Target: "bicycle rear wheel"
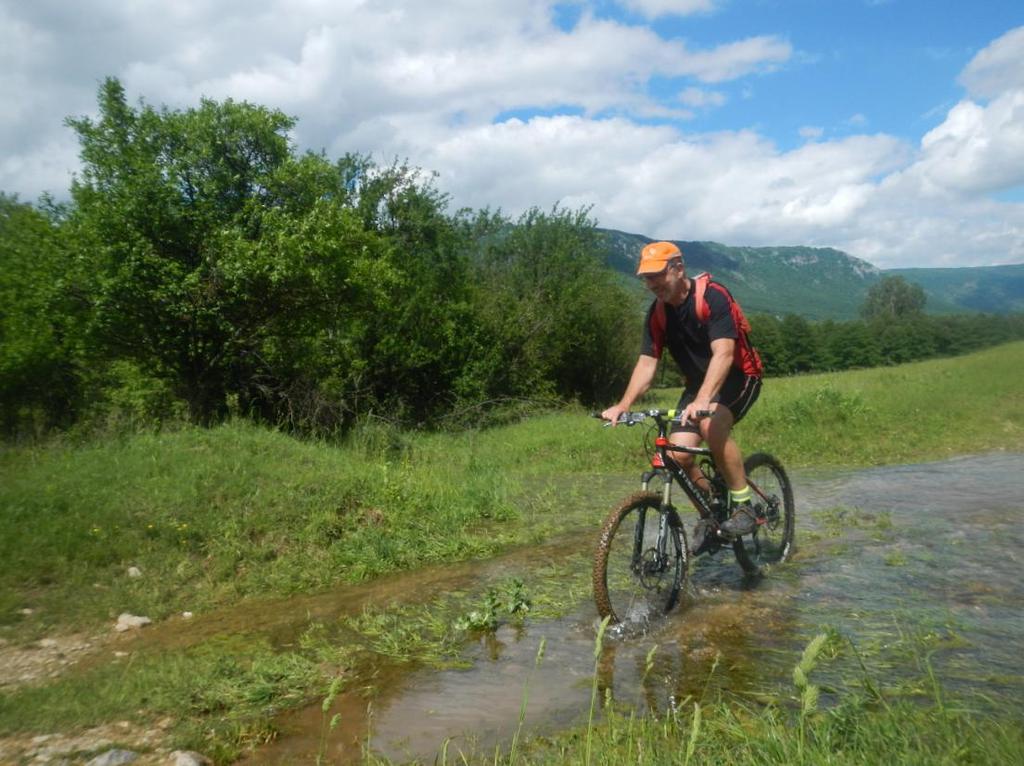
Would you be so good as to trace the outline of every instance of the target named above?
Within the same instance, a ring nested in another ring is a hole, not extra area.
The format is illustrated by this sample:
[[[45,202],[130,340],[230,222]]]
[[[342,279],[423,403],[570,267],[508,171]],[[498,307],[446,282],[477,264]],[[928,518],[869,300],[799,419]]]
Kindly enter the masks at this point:
[[[749,456],[744,464],[747,480],[753,492],[753,506],[759,516],[764,515],[764,523],[758,525],[752,533],[733,541],[733,549],[738,562],[747,574],[756,574],[766,567],[788,560],[792,553],[795,531],[795,507],[791,484],[785,471],[777,459],[767,453],[756,453]]]
[[[671,610],[676,604],[687,574],[688,555],[684,532],[676,511],[670,507],[664,511],[666,532],[659,551],[659,532],[662,517],[661,496],[651,492],[640,492],[628,498],[608,515],[602,528],[595,556],[592,576],[595,602],[601,618],[610,617],[610,622],[642,622]]]

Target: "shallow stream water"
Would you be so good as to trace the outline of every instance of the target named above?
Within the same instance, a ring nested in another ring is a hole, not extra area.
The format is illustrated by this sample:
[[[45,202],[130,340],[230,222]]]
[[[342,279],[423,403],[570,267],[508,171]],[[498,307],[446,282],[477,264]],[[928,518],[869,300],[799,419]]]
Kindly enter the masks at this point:
[[[356,761],[366,746],[390,759],[432,761],[445,746],[451,763],[460,751],[484,753],[507,746],[520,727],[524,734],[549,733],[587,719],[592,691],[638,710],[662,712],[717,690],[752,699],[792,695],[791,672],[808,640],[826,628],[839,637],[846,651],[814,672],[815,682],[838,686],[860,669],[858,653],[875,676],[872,681],[893,693],[924,694],[922,661],[926,654],[948,694],[977,697],[979,704],[1024,705],[1024,580],[1020,577],[1024,539],[1024,455],[997,453],[925,464],[838,471],[793,472],[797,506],[797,553],[793,561],[753,583],[743,579],[729,549],[697,561],[691,570],[687,596],[673,614],[636,635],[608,636],[595,664],[596,612],[587,592],[569,616],[547,621],[528,619],[521,626],[505,625],[468,647],[471,668],[441,671],[383,663],[370,688],[341,694],[329,714],[340,722],[323,747],[328,763]],[[396,597],[424,601],[439,590],[461,588],[476,578],[555,563],[570,549],[590,548],[598,525],[499,559],[420,572],[293,602],[266,630],[286,634],[298,621],[324,618]],[[282,737],[245,760],[253,764],[312,762],[321,746],[325,718],[318,705],[281,718]]]

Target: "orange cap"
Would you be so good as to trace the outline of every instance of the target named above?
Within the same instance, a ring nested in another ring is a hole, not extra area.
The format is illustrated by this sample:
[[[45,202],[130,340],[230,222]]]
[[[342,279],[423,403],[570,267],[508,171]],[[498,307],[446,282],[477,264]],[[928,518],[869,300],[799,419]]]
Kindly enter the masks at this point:
[[[682,255],[681,251],[674,243],[662,241],[647,244],[642,250],[639,266],[636,273],[640,276],[660,273],[665,270],[669,262],[676,258],[681,259]]]

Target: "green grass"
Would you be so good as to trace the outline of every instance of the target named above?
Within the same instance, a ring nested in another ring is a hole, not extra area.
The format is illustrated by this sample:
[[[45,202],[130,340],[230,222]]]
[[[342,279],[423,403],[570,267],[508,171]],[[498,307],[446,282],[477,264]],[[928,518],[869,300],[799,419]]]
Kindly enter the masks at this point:
[[[56,632],[108,631],[119,612],[144,614],[158,621],[180,611],[202,612],[253,597],[308,592],[431,564],[487,557],[517,544],[535,543],[567,528],[594,527],[614,499],[595,489],[594,476],[633,478],[644,465],[642,429],[603,429],[580,409],[568,409],[499,428],[448,434],[392,433],[380,427],[364,428],[343,445],[307,441],[238,421],[215,428],[142,433],[84,445],[60,443],[0,450],[0,638],[21,643]],[[0,732],[35,731],[166,712],[187,722],[177,736],[225,756],[266,734],[270,712],[306,701],[323,690],[339,669],[374,655],[407,662],[458,662],[459,622],[487,621],[493,608],[484,582],[479,590],[417,608],[385,605],[328,631],[347,630],[361,653],[327,651],[328,638],[289,648],[216,641],[193,649],[147,654],[131,667],[104,665],[9,695],[0,702]],[[890,368],[766,381],[762,398],[737,433],[743,448],[771,451],[790,466],[907,462],[996,449],[1024,450],[1024,393],[1017,372],[1024,367],[1024,342],[961,357]],[[586,550],[580,560],[531,572],[526,584],[535,616],[561,613],[568,600],[589,598]],[[705,736],[745,726],[770,739],[780,722],[728,705],[703,710]],[[675,722],[629,724],[667,732],[664,747],[693,723],[684,716]],[[672,406],[678,390],[655,392],[648,404]],[[233,691],[216,680],[226,667],[238,681]],[[202,700],[205,689],[219,689],[216,701]],[[143,576],[127,576],[133,565]]]
[[[244,636],[222,637],[187,650],[137,655],[68,676],[50,684],[23,688],[0,696],[0,732],[51,732],[112,721],[129,720],[144,725],[167,715],[175,719],[175,741],[180,747],[202,750],[218,760],[234,759],[242,748],[273,737],[272,711],[304,703],[309,697],[309,689],[320,685],[323,669],[311,657],[295,652],[276,652],[262,639]]]
[[[959,701],[949,700],[932,672],[925,644],[903,637],[904,650],[915,658],[922,674],[915,699],[892,699],[866,665],[838,689],[829,687],[830,702],[822,703],[823,689],[813,681],[819,664],[855,650],[834,633],[823,633],[812,639],[794,665],[792,693],[766,693],[767,702],[755,703],[721,692],[680,699],[660,714],[638,714],[634,707],[620,707],[606,699],[603,718],[595,724],[593,706],[598,686],[599,658],[595,664],[592,706],[586,724],[551,737],[537,737],[505,752],[483,754],[447,748],[438,762],[442,764],[487,764],[515,766],[610,765],[673,766],[706,763],[736,766],[850,764],[980,765],[1024,762],[1024,729],[1015,710],[1001,717],[977,714]],[[595,643],[595,657],[600,658],[602,638],[600,631]],[[367,761],[380,766],[391,762],[371,755]],[[522,698],[530,694],[527,679]],[[650,671],[650,654],[644,679]]]
[[[789,766],[919,764],[923,766],[977,764],[981,766],[1024,762],[1024,740],[1020,720],[974,716],[968,711],[900,703],[883,708],[852,694],[830,711],[812,714],[801,722],[794,712],[777,706],[760,707],[729,700],[717,700],[701,705],[690,700],[679,712],[660,718],[614,713],[592,731],[591,756],[586,758],[586,731],[533,742],[513,761],[504,757],[465,759],[471,763],[517,764],[521,766],[631,764],[676,766],[691,763],[763,766],[768,763]],[[457,755],[445,761],[450,764],[464,763]]]
[[[921,461],[997,449],[1024,450],[1024,386],[1020,386],[1020,371],[1024,362],[1024,343],[1013,343],[957,358],[934,360],[915,364],[826,375],[813,375],[766,381],[761,399],[737,433],[742,444],[776,453],[787,465],[869,465]]]

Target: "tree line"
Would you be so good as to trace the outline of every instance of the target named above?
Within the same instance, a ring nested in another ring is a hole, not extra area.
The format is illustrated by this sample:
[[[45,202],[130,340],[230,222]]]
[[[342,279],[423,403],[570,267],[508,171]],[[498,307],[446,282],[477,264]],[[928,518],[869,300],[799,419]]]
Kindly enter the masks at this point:
[[[407,426],[487,423],[533,405],[574,400],[587,405],[605,405],[623,390],[639,345],[641,308],[620,277],[601,263],[599,234],[587,210],[532,209],[514,219],[494,210],[453,209],[430,175],[399,161],[383,167],[356,153],[331,160],[322,153],[298,152],[288,137],[296,122],[279,111],[246,103],[206,100],[184,111],[128,103],[121,83],[111,77],[98,88],[98,118],[68,118],[80,142],[81,167],[63,204],[46,197],[32,205],[0,192],[0,428],[7,436],[68,428],[183,419],[207,425],[234,414],[308,433],[336,433],[369,418]],[[770,375],[883,364],[966,350],[1021,334],[1020,321],[923,316],[912,289],[878,296],[879,314],[859,322],[810,324],[798,316],[751,318]]]
[[[923,289],[899,276],[886,276],[869,288],[861,312],[861,319],[843,322],[829,320],[812,323],[792,312],[783,316],[757,315],[751,316],[752,336],[762,356],[767,374],[774,375],[832,371],[900,364],[940,356],[952,356],[1003,343],[1024,338],[1024,315],[998,315],[978,314],[956,315],[929,315],[924,313],[926,299]]]
[[[246,103],[206,101],[182,111],[128,105],[120,82],[108,78],[99,89],[98,117],[68,119],[80,142],[82,166],[64,205],[45,199],[33,206],[0,194],[0,426],[8,435],[118,417],[148,420],[186,417],[196,423],[213,423],[232,413],[310,432],[333,432],[366,417],[412,426],[483,417],[523,402],[575,399],[592,404],[606,400],[625,383],[634,313],[630,294],[597,259],[597,227],[585,211],[533,209],[514,219],[492,210],[451,210],[429,175],[400,163],[380,167],[364,156],[298,153],[288,137],[295,122],[281,112]]]

